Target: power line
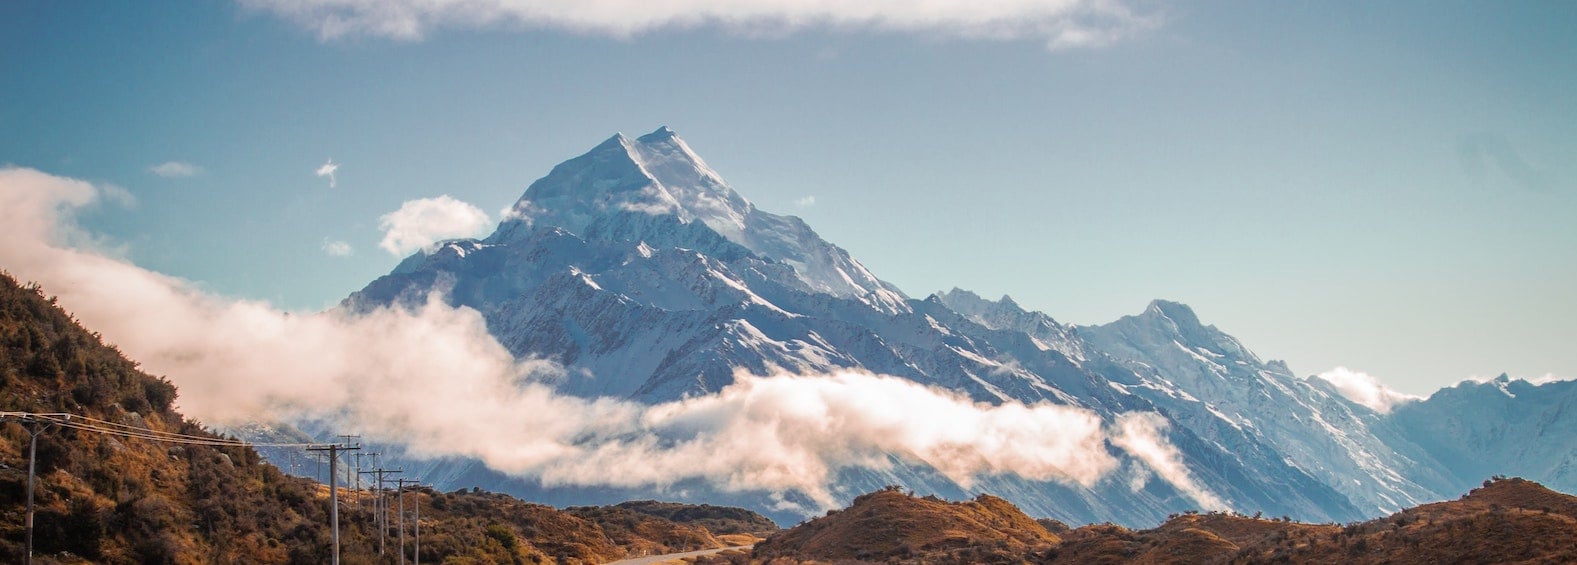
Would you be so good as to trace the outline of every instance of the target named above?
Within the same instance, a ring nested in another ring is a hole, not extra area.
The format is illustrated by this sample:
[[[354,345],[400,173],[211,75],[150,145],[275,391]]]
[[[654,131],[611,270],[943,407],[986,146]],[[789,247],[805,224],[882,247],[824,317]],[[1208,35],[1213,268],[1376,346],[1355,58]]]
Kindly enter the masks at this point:
[[[339,564],[339,540],[337,482],[337,459],[339,451],[356,451],[362,448],[348,444],[349,439],[357,436],[345,436],[348,445],[308,443],[252,443],[237,439],[168,432],[113,422],[76,414],[58,413],[0,412],[0,421],[11,419],[32,424],[29,454],[29,478],[27,488],[27,513],[25,518],[27,534],[27,550],[25,564],[31,564],[33,532],[33,501],[37,439],[40,434],[54,426],[115,436],[167,443],[217,447],[289,447],[304,448],[310,452],[328,451],[330,465],[330,508],[334,565]],[[358,471],[355,479],[359,482],[360,477]]]
[[[249,447],[309,447],[321,444],[311,443],[299,443],[247,442],[242,440],[210,436],[204,436],[161,431],[102,420],[86,416],[64,413],[0,412],[0,419],[9,418],[30,419],[79,430],[153,441],[191,445]]]

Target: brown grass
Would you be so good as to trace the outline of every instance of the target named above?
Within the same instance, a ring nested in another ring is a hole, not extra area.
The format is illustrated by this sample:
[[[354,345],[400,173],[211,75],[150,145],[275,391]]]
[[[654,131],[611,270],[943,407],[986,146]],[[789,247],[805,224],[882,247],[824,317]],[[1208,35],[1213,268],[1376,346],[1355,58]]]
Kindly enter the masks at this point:
[[[889,559],[947,561],[993,560],[1000,555],[1019,555],[1054,546],[1059,539],[1004,499],[983,495],[970,502],[950,502],[932,497],[921,498],[888,489],[861,496],[846,510],[837,511],[771,537],[756,546],[753,558],[765,560],[780,557],[833,561],[844,560],[880,561]]]
[[[1081,564],[1308,563],[1329,564],[1530,563],[1577,563],[1577,497],[1555,492],[1530,481],[1515,478],[1491,481],[1458,500],[1425,505],[1379,519],[1347,525],[1307,524],[1220,513],[1177,515],[1154,529],[1135,531],[1111,524],[1090,525],[1053,535],[1042,526],[1035,535],[1018,517],[1023,515],[1002,500],[986,497],[970,503],[952,503],[909,497],[890,490],[860,497],[850,508],[807,523],[768,539],[748,558],[733,556],[702,563],[833,563],[859,561],[906,563],[972,563],[976,562]]]

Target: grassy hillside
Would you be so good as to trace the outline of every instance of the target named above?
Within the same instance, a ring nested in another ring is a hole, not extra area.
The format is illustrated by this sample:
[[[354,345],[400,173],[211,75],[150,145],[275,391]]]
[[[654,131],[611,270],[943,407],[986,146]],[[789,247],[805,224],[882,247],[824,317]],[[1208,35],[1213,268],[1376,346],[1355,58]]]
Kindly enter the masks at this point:
[[[775,532],[780,529],[775,523],[760,514],[741,508],[717,506],[707,504],[695,505],[645,500],[625,502],[615,505],[616,508],[656,517],[686,525],[701,527],[716,535],[741,534],[765,534]],[[570,508],[569,511],[574,512],[579,508]]]
[[[35,563],[326,563],[330,556],[327,488],[309,479],[286,476],[246,446],[186,445],[56,426],[40,435],[38,443],[35,536]],[[146,374],[97,335],[81,327],[37,287],[18,285],[14,278],[0,272],[0,412],[67,413],[139,434],[180,433],[199,439],[221,440],[172,409],[177,390],[169,381]],[[623,509],[582,509],[575,514],[501,495],[476,491],[445,493],[419,488],[405,503],[422,505],[422,561],[433,563],[597,563],[630,556],[722,546],[702,525],[684,525],[660,516]],[[14,419],[0,426],[0,562],[22,562],[28,432]],[[343,563],[396,563],[394,552],[379,558],[374,513],[346,496],[341,514]],[[714,517],[735,515],[736,509],[715,510],[678,505],[673,510]]]
[[[1420,506],[1381,519],[1347,525],[1312,524],[1220,513],[1177,515],[1154,529],[1136,531],[1109,524],[1090,525],[1053,534],[1046,526],[1061,530],[1055,522],[1033,523],[1001,499],[983,496],[972,502],[952,503],[887,491],[861,496],[848,508],[776,534],[757,546],[753,553],[694,560],[703,563],[824,563],[854,560],[896,563],[1190,564],[1203,563],[1353,563],[1357,564],[1498,563],[1577,563],[1577,497],[1555,492],[1529,481],[1514,478],[1492,480],[1458,500]]]
[[[113,563],[314,562],[327,556],[326,505],[315,502],[315,485],[286,477],[246,448],[175,445],[56,427],[40,435],[38,443],[35,554]],[[147,375],[97,335],[82,328],[35,287],[23,288],[6,274],[0,286],[0,411],[71,413],[150,431],[214,437],[170,409],[177,393],[168,381]],[[0,428],[0,559],[19,563],[23,552],[27,433],[14,420]]]
[[[770,537],[755,548],[754,557],[761,559],[788,558],[792,559],[886,561],[892,560],[976,562],[995,561],[1006,556],[1022,555],[1056,546],[1060,539],[1004,499],[983,495],[970,502],[950,502],[931,497],[914,497],[890,488],[857,497],[848,509],[836,511]]]

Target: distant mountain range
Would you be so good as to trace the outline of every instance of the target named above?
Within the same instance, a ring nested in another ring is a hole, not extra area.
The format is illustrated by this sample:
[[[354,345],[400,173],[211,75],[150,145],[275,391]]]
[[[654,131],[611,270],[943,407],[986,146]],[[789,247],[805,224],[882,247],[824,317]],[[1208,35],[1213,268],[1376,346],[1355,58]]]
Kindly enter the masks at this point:
[[[565,394],[656,403],[716,392],[734,382],[738,369],[762,375],[777,369],[809,374],[858,369],[952,390],[982,402],[1046,402],[1088,409],[1108,422],[1130,411],[1159,414],[1189,473],[1231,508],[1317,522],[1359,520],[1454,496],[1494,473],[1520,474],[1564,491],[1576,491],[1577,383],[1468,382],[1383,414],[1346,398],[1330,382],[1295,376],[1283,362],[1262,360],[1234,337],[1205,324],[1184,304],[1157,300],[1141,313],[1100,326],[1072,326],[1021,307],[1008,297],[992,301],[958,288],[915,300],[882,280],[798,218],[763,212],[737,193],[671,130],[663,128],[636,139],[617,134],[533,183],[488,238],[447,241],[412,256],[344,301],[343,308],[359,311],[394,304],[418,304],[437,289],[452,303],[481,311],[493,335],[518,358],[552,358],[568,370],[553,386]],[[1200,507],[1200,499],[1165,481],[1104,480],[1090,487],[993,474],[966,488],[925,467],[895,459],[891,470],[845,470],[834,491],[848,497],[893,483],[955,499],[992,491],[1035,515],[1076,523],[1156,524],[1168,515]],[[469,459],[406,463],[439,489],[479,486],[564,505],[607,502],[650,494],[617,489],[545,489],[530,479],[505,476]],[[667,493],[674,497],[749,506],[787,524],[804,516],[766,505],[762,494],[726,494],[688,483]],[[1126,470],[1142,464],[1114,450]]]

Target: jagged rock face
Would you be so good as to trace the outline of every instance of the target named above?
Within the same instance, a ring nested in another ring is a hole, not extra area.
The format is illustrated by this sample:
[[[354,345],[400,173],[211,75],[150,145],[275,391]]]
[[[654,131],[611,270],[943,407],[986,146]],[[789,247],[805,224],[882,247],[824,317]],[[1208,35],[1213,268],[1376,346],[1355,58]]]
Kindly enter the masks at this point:
[[[1350,521],[1440,497],[1448,483],[1430,454],[1393,422],[1316,384],[1294,377],[1281,362],[1263,362],[1234,338],[1200,322],[1186,305],[1158,301],[1143,313],[1104,326],[1072,327],[1004,299],[993,302],[959,289],[912,301],[795,218],[764,213],[734,191],[671,131],[664,128],[635,140],[618,134],[533,183],[493,234],[482,240],[453,240],[413,256],[345,301],[351,310],[419,300],[438,290],[452,303],[480,310],[495,337],[519,358],[551,358],[568,369],[553,385],[564,393],[658,402],[714,392],[732,383],[736,369],[760,374],[780,369],[809,374],[854,367],[962,392],[981,402],[1048,402],[1087,408],[1108,419],[1129,411],[1158,412],[1171,423],[1169,434],[1191,472],[1236,508],[1317,521]],[[1077,523],[1105,521],[1147,525],[1196,503],[1159,480],[1135,490],[1125,479],[1109,479],[1091,488],[992,476],[966,490],[930,470],[899,464],[885,472],[846,470],[836,491],[853,494],[896,483],[957,498],[983,491],[1000,494],[1034,513]],[[427,468],[442,489],[475,485],[575,503],[574,493],[559,496],[464,461],[446,461]],[[702,500],[760,507],[760,502],[687,488]],[[793,523],[798,517],[777,512],[773,518]]]

